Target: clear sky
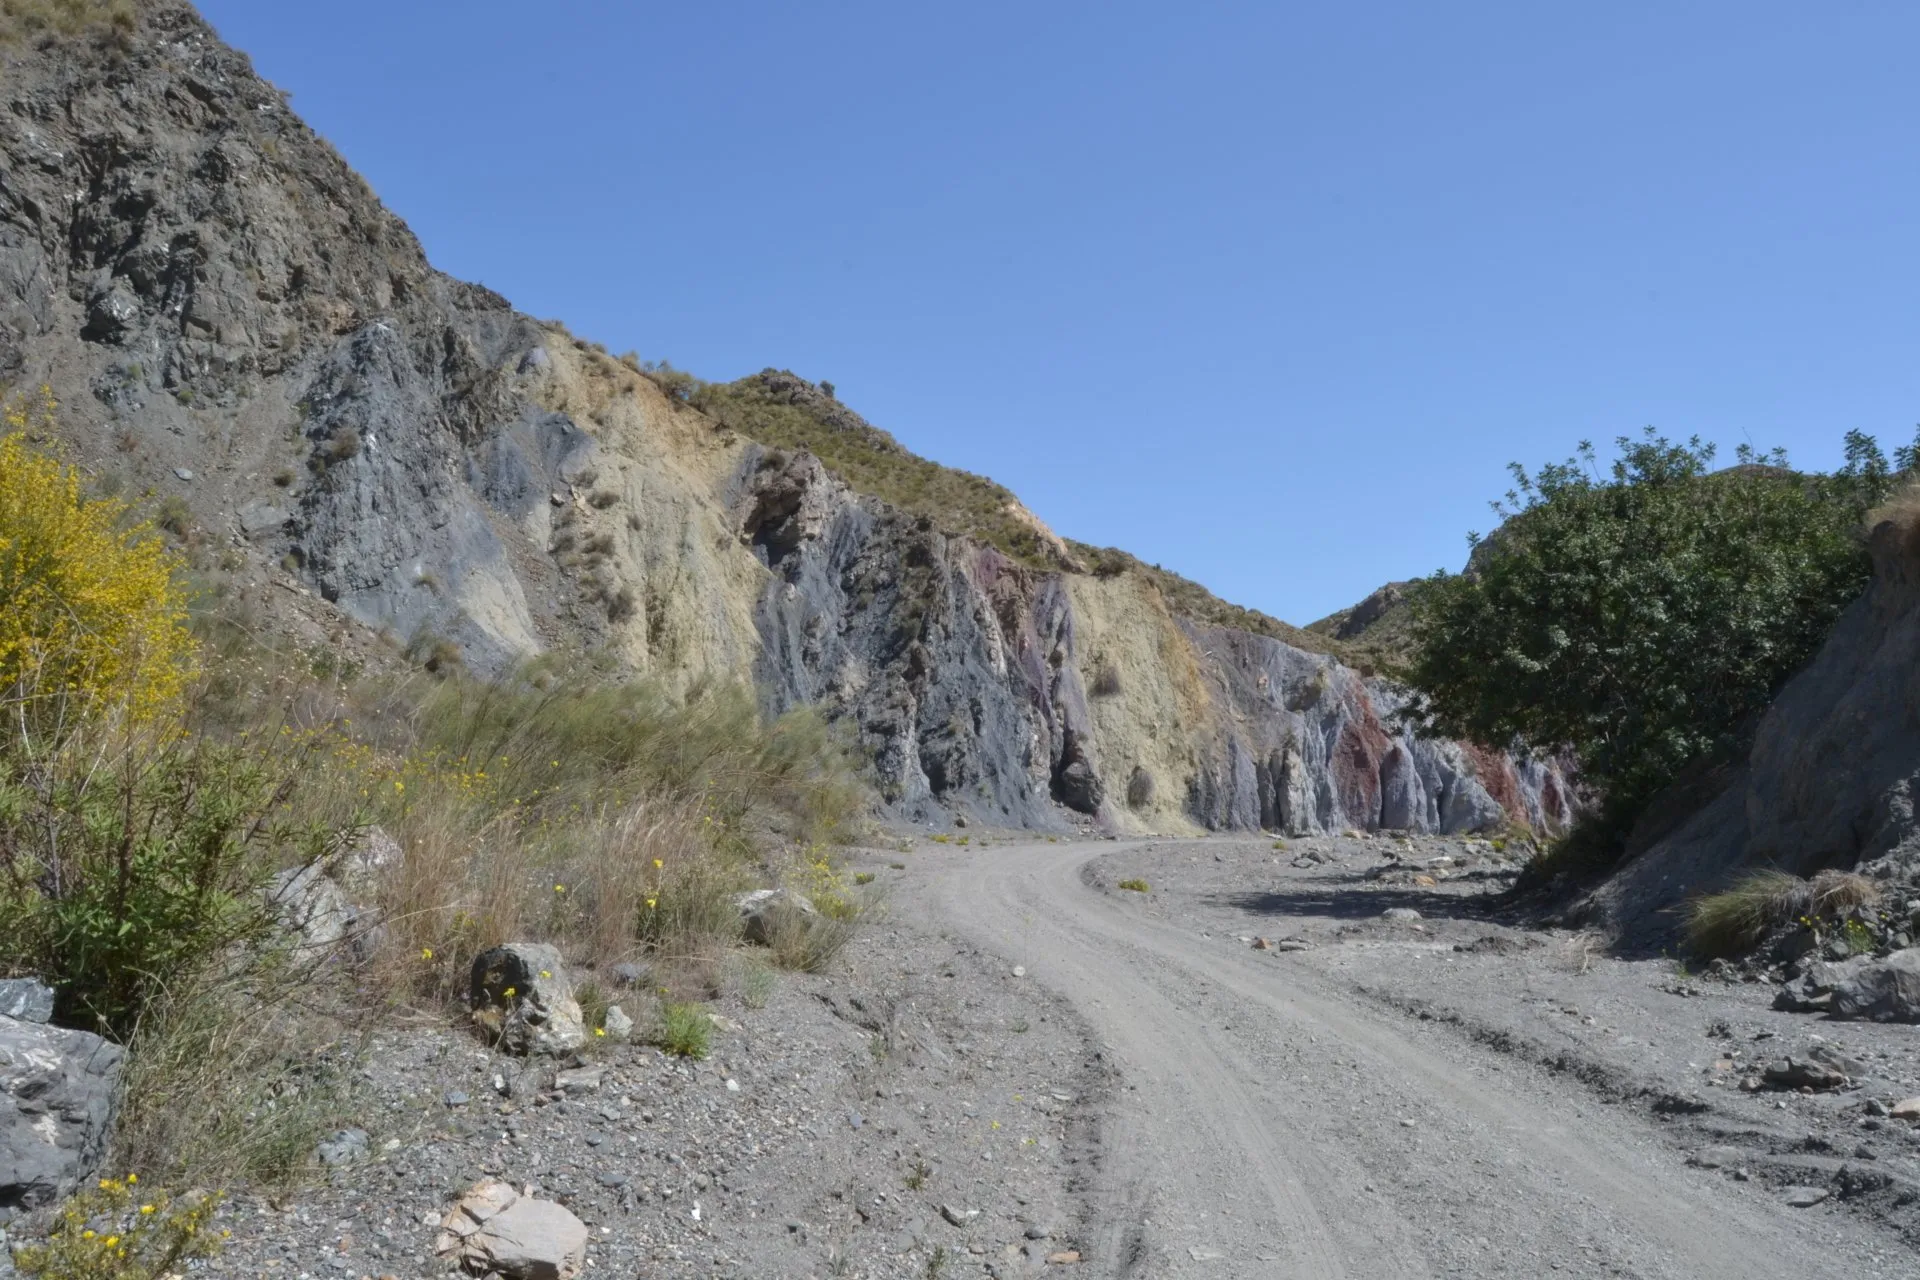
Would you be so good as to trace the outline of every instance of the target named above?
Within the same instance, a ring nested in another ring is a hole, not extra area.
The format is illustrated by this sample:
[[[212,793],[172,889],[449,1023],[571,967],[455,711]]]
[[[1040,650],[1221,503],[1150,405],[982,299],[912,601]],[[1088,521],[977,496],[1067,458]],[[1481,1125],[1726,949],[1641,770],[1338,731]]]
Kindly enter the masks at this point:
[[[1391,580],[1460,564],[1511,459],[1536,464],[1647,424],[1722,444],[1785,445],[1797,465],[1831,467],[1848,427],[1903,443],[1920,417],[1919,7],[1909,3],[1259,4],[972,0],[969,4],[427,0],[202,0],[202,9],[420,235],[434,263],[605,344],[725,379],[774,365],[835,382],[843,399],[919,453],[1002,480],[1063,535],[1123,547],[1287,620],[1308,622]]]

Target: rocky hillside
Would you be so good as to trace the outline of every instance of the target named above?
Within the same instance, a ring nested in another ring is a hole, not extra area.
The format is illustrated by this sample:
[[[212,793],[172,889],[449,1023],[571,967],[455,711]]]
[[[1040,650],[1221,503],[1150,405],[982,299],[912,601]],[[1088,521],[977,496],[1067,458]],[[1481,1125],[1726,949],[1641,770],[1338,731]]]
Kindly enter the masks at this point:
[[[871,754],[892,816],[940,824],[956,813],[998,825],[1056,828],[1083,814],[1110,830],[1402,828],[1449,831],[1565,819],[1564,785],[1551,770],[1453,743],[1417,741],[1393,723],[1399,692],[1347,667],[1327,642],[1217,600],[1193,584],[1127,556],[1063,542],[996,485],[919,460],[803,379],[770,373],[703,413],[678,385],[433,269],[405,225],[186,4],[153,0],[133,23],[0,45],[0,375],[17,389],[52,388],[65,446],[110,488],[147,495],[226,608],[315,650],[392,654],[489,673],[541,651],[585,652],[681,686],[703,678],[756,680],[776,705],[814,701],[848,724]]]

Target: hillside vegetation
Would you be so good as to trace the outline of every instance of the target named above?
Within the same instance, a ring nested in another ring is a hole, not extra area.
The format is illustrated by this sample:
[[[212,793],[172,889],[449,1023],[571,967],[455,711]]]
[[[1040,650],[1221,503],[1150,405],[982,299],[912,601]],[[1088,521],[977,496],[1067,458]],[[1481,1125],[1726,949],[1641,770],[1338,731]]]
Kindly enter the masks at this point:
[[[732,383],[706,383],[668,365],[650,365],[647,372],[662,388],[739,433],[777,450],[808,450],[851,488],[933,521],[937,527],[995,547],[1020,564],[1043,570],[1091,573],[1105,578],[1132,571],[1154,583],[1174,613],[1209,626],[1234,628],[1269,637],[1314,652],[1339,652],[1339,645],[1260,612],[1224,601],[1199,584],[1121,550],[1054,538],[1009,490],[992,480],[919,457],[838,401],[828,384],[813,384],[785,371],[768,370]]]
[[[740,937],[732,894],[774,882],[804,887],[823,910],[818,922],[775,940],[778,961],[817,969],[843,940],[860,898],[826,859],[825,846],[862,820],[868,800],[853,759],[811,708],[767,719],[749,688],[727,680],[680,690],[549,660],[483,682],[460,673],[360,676],[325,655],[262,644],[218,608],[190,623],[186,565],[137,507],[91,494],[80,471],[28,442],[29,413],[14,407],[0,448],[0,918],[0,976],[37,975],[56,989],[58,1021],[128,1044],[131,1056],[116,1155],[124,1167],[210,1184],[295,1177],[352,1086],[355,1046],[376,1021],[404,1011],[461,1020],[469,967],[476,954],[503,941],[552,941],[590,976],[621,960],[650,963],[663,1002],[704,998]],[[340,945],[312,942],[310,886],[323,877],[354,903]],[[627,1000],[644,1029],[651,995]]]
[[[1651,433],[1619,440],[1620,458],[1603,472],[1590,445],[1577,458],[1530,473],[1514,465],[1515,487],[1495,509],[1505,520],[1496,535],[1477,543],[1466,573],[1433,575],[1409,593],[1415,654],[1407,671],[1419,694],[1417,709],[1428,729],[1492,744],[1519,740],[1544,751],[1571,750],[1601,802],[1588,827],[1600,848],[1611,850],[1653,797],[1696,761],[1725,757],[1738,747],[1780,686],[1811,657],[1871,574],[1861,526],[1898,479],[1873,440],[1856,432],[1847,436],[1847,466],[1831,475],[1793,473],[1782,456],[1741,451],[1738,467],[1715,472],[1711,445],[1672,442]],[[1913,468],[1913,449],[1895,456],[1901,471]]]

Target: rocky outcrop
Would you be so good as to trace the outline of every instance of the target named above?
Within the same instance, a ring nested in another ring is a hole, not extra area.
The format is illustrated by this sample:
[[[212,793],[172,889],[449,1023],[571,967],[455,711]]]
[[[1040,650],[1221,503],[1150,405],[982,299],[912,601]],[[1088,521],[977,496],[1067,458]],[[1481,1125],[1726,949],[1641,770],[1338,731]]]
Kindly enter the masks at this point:
[[[772,573],[757,612],[764,643],[758,673],[778,705],[823,704],[848,718],[875,760],[886,799],[900,815],[927,822],[954,808],[992,822],[1034,827],[1056,825],[1062,808],[1096,818],[1110,829],[1192,824],[1211,829],[1274,829],[1300,834],[1351,828],[1455,832],[1515,821],[1554,830],[1571,817],[1565,782],[1556,766],[1417,737],[1398,723],[1402,692],[1321,655],[1263,636],[1174,617],[1153,584],[1131,574],[1105,578],[1032,569],[966,539],[954,538],[848,489],[809,456],[755,452],[745,457],[731,490],[743,538]]]
[[[1788,682],[1762,717],[1747,755],[1690,788],[1696,801],[1669,830],[1649,840],[1594,898],[1599,917],[1632,943],[1656,946],[1673,933],[1673,918],[1662,909],[1688,894],[1712,892],[1754,865],[1808,875],[1827,868],[1859,869],[1881,881],[1920,884],[1920,678],[1920,513],[1910,512],[1881,521],[1869,538],[1875,573],[1867,592],[1846,610],[1812,662]]]
[[[848,488],[806,451],[773,452],[668,394],[640,369],[430,267],[407,227],[179,0],[152,0],[121,49],[70,41],[0,51],[0,378],[54,389],[69,451],[117,484],[186,511],[169,524],[230,605],[330,657],[352,647],[489,672],[543,651],[592,652],[676,686],[714,677],[759,682],[772,709],[820,705],[868,749],[890,815],[940,825],[957,815],[1035,829],[1089,820],[1110,831],[1216,828],[1463,830],[1514,820],[1551,827],[1566,814],[1565,789],[1554,770],[1409,735],[1395,725],[1398,691],[1279,638],[1310,639],[1273,622],[1264,636],[1235,628],[1251,616],[1121,554],[1081,557],[1007,496],[1008,511],[1041,553],[1023,560]],[[876,456],[905,456],[901,446],[813,383],[776,371],[754,380],[757,395]]]

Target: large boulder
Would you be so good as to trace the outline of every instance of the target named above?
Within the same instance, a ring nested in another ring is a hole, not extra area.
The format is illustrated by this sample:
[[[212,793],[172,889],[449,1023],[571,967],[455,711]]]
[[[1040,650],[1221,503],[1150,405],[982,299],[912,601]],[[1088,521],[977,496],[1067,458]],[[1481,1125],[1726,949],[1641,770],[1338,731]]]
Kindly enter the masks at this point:
[[[806,896],[792,890],[769,888],[742,893],[733,900],[740,916],[743,935],[747,941],[760,945],[770,945],[783,920],[818,916],[818,910]]]
[[[1920,948],[1895,952],[1885,958],[1861,965],[1833,987],[1831,1002],[1833,1017],[1920,1024]]]
[[[67,1196],[96,1171],[102,1159],[115,1115],[124,1052],[120,1047],[90,1033],[0,1016],[0,1224],[16,1213],[34,1209]]]
[[[518,942],[495,947],[475,958],[470,977],[470,1000],[475,1022],[508,1052],[561,1054],[580,1048],[588,1039],[583,1014],[557,948],[550,945]]]
[[[511,1280],[570,1280],[583,1268],[589,1235],[587,1227],[564,1206],[518,1193],[506,1182],[491,1180],[473,1185],[443,1221],[435,1252],[477,1275],[496,1274]]]
[[[355,922],[356,912],[339,886],[316,863],[280,872],[273,879],[267,891],[269,904],[283,926],[298,937],[303,949],[315,952],[329,951],[346,939]]]

